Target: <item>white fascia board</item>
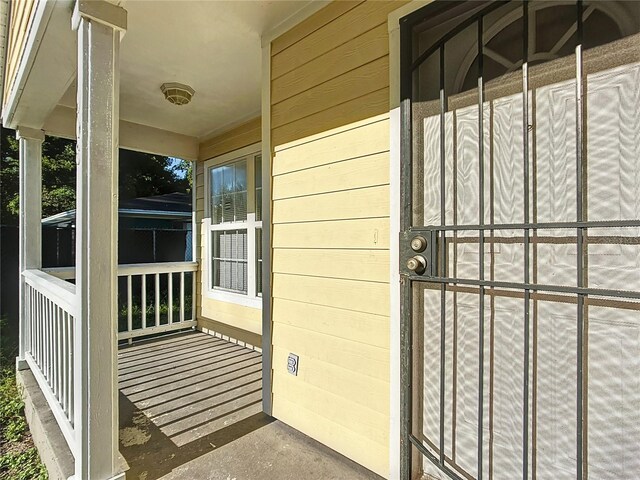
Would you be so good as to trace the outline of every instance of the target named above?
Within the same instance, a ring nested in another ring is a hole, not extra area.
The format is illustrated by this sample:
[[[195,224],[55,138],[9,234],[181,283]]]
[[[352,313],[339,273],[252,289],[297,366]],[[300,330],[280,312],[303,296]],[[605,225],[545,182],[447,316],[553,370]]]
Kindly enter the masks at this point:
[[[41,220],[42,225],[53,225],[61,223],[68,221],[74,221],[76,213],[75,209],[71,210],[66,211],[56,214],[52,215]]]
[[[8,44],[9,24],[8,26],[9,8],[9,0],[0,0],[0,92],[4,93],[5,76],[6,54]],[[2,113],[2,109],[0,105],[0,118]]]
[[[35,11],[30,24],[26,42],[17,69],[15,79],[12,84],[8,97],[3,109],[2,115],[3,125],[8,128],[16,128],[13,118],[32,66],[34,62],[41,42],[54,9],[56,1],[49,1],[41,0],[36,3]]]
[[[133,209],[119,209],[118,211],[119,215],[128,217],[149,218],[182,218],[186,220],[190,220],[192,213],[190,212],[183,212],[169,211],[155,210]]]

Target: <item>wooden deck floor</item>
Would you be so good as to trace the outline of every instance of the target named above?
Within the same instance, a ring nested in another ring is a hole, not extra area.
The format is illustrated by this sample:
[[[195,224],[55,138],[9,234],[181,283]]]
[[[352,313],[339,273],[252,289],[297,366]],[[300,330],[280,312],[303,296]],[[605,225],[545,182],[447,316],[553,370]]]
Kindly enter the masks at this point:
[[[355,480],[379,477],[287,426],[263,414],[261,410],[261,356],[259,352],[198,332],[189,332],[160,338],[121,348],[119,355],[120,421],[120,451],[129,480],[181,479],[260,480],[336,479]]]

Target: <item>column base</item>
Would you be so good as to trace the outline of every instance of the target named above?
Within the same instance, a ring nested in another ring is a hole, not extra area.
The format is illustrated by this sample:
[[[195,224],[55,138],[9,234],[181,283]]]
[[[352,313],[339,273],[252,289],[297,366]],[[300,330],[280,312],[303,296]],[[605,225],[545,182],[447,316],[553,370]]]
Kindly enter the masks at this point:
[[[29,369],[29,366],[26,360],[19,357],[16,357],[16,370],[19,371],[25,370]]]

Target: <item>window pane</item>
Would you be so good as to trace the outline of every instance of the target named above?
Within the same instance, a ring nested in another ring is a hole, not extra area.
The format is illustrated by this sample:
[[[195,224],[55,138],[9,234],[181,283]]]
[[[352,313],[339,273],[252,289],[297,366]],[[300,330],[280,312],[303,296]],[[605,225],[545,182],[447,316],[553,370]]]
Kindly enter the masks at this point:
[[[213,271],[212,280],[212,288],[232,291],[247,294],[247,288],[248,267],[247,258],[247,230],[226,230],[224,231],[214,231],[212,241],[212,267]]]
[[[244,160],[234,164],[235,169],[234,200],[234,221],[243,221],[247,219],[247,164]]]
[[[258,296],[262,295],[262,228],[256,228],[256,292]]]
[[[245,159],[231,164],[210,169],[210,180],[211,184],[210,199],[210,207],[212,224],[218,224],[226,222],[244,221],[247,217],[247,164]]]
[[[255,213],[257,222],[262,220],[262,166],[261,155],[257,155],[255,158],[255,190],[256,208]]]
[[[235,170],[233,165],[224,166],[220,167],[222,171],[223,179],[223,194],[227,194],[234,191],[235,181]]]
[[[234,217],[235,221],[243,221],[247,219],[247,191],[243,192],[240,192],[233,194],[233,199],[235,215]]]
[[[247,172],[246,161],[242,161],[234,164],[235,170],[235,176],[234,191],[237,192],[247,191]]]
[[[220,196],[222,193],[222,188],[223,180],[222,169],[218,168],[211,170],[211,182],[212,190],[211,194],[214,196]]]
[[[211,206],[211,218],[213,224],[217,224],[222,222],[222,196],[213,196]]]
[[[234,216],[234,212],[233,197],[229,194],[225,194],[222,198],[222,215],[219,223],[228,222],[233,221]]]
[[[262,160],[261,155],[257,155],[255,158],[255,184],[256,188],[262,187]]]

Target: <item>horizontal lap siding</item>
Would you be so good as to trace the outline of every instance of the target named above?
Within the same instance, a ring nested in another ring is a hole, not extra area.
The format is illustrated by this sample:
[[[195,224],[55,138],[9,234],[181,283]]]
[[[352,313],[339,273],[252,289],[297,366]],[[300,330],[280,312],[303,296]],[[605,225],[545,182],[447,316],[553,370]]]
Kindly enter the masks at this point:
[[[202,227],[205,213],[204,208],[206,194],[204,190],[204,161],[239,149],[261,141],[261,123],[260,118],[256,118],[224,133],[202,142],[199,147],[199,160],[196,165],[196,223],[198,227],[199,242],[198,259],[200,267],[197,273],[197,304],[196,308],[199,328],[216,332],[221,334],[250,344],[259,347],[261,343],[261,310],[208,298],[206,294],[207,284],[203,284],[202,267],[204,261],[207,234]]]
[[[244,147],[261,141],[261,119],[258,117],[247,122],[224,133],[202,142],[199,147],[199,160],[204,161]]]
[[[401,6],[403,2],[334,2],[272,42],[271,83],[271,109],[272,177],[273,414],[280,419],[385,477],[388,473],[389,375],[389,79],[387,15]],[[287,373],[287,354],[299,354],[299,371],[296,377]]]
[[[17,73],[18,67],[23,55],[33,15],[35,11],[35,0],[24,0],[10,2],[9,20],[10,30],[7,38],[6,53],[6,67],[3,100],[5,104],[12,87]]]

